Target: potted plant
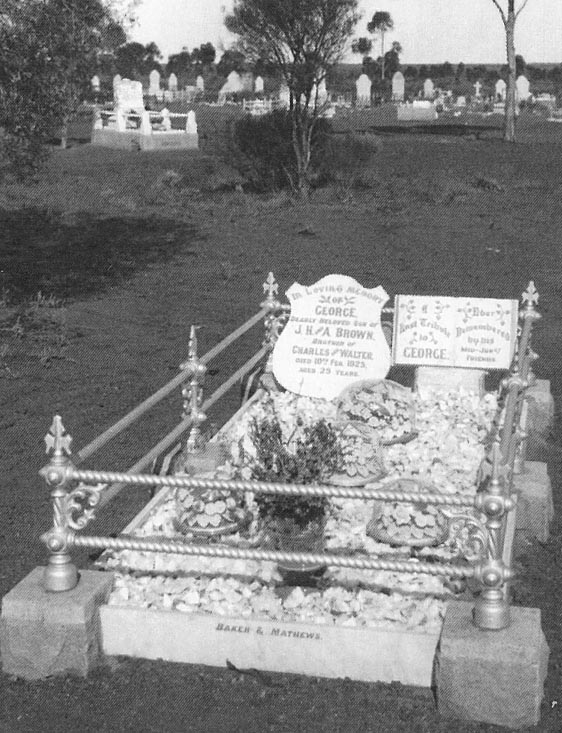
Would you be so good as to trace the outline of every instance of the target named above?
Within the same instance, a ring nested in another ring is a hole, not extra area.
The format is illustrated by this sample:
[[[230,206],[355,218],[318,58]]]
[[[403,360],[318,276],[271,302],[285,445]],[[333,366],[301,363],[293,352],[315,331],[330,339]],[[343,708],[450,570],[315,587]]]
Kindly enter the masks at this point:
[[[278,419],[274,417],[260,420],[254,419],[250,428],[251,439],[255,449],[255,457],[250,460],[251,476],[254,480],[300,484],[317,484],[325,482],[331,474],[341,470],[343,457],[337,429],[324,419],[307,426],[298,421],[293,433],[286,439]],[[256,496],[259,517],[263,523],[267,544],[275,549],[291,552],[321,552],[323,548],[323,535],[327,511],[329,506],[327,497],[314,497],[260,494]],[[321,569],[301,564],[279,563],[280,569],[292,572],[312,572]]]

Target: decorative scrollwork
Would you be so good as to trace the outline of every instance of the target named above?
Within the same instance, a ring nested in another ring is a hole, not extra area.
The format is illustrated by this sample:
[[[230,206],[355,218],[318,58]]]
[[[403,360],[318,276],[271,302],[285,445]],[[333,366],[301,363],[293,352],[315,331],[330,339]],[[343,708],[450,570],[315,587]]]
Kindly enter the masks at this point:
[[[81,483],[67,494],[65,502],[66,523],[68,527],[74,530],[79,530],[84,529],[91,520],[95,518],[95,508],[100,502],[102,490],[106,487],[106,484],[99,484],[92,486]]]
[[[470,562],[482,561],[489,548],[490,537],[486,527],[485,520],[469,513],[457,514],[450,510],[441,509],[442,514],[447,518],[448,526],[447,537],[444,542],[450,546],[452,550]]]

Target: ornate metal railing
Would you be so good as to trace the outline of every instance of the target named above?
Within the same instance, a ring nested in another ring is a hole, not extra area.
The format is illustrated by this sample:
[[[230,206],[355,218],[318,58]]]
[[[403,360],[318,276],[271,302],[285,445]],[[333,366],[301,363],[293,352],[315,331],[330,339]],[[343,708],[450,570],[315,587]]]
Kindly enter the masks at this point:
[[[201,556],[320,564],[333,566],[435,575],[453,579],[474,578],[480,586],[474,609],[474,622],[481,629],[501,629],[509,625],[509,603],[508,582],[513,578],[508,517],[512,518],[517,499],[513,489],[513,475],[523,467],[526,435],[524,392],[533,381],[532,364],[537,357],[530,347],[533,324],[540,317],[535,307],[538,297],[532,282],[523,295],[523,306],[520,312],[521,326],[511,373],[501,383],[502,419],[496,420],[491,443],[481,466],[478,491],[472,496],[424,493],[422,503],[451,508],[445,514],[448,519],[450,533],[463,527],[469,532],[469,550],[464,554],[469,563],[393,561],[374,555],[365,557],[324,553],[283,552],[218,545],[189,544],[183,540],[97,537],[78,534],[94,517],[95,510],[120,488],[127,485],[195,489],[225,489],[231,491],[291,495],[371,499],[375,501],[420,503],[420,493],[367,488],[351,488],[235,480],[206,479],[189,476],[162,476],[141,472],[156,455],[167,449],[188,429],[187,450],[197,446],[208,406],[218,400],[240,377],[252,369],[271,351],[287,317],[287,308],[276,299],[277,286],[271,272],[263,288],[266,294],[260,312],[202,357],[198,358],[196,329],[192,326],[188,358],[179,375],[80,451],[75,462],[71,461],[71,437],[66,433],[60,416],[55,417],[46,441],[50,461],[40,472],[50,488],[54,519],[52,528],[41,537],[50,552],[43,583],[48,591],[66,591],[76,586],[79,577],[70,552],[73,547],[164,552]],[[118,434],[179,385],[183,385],[184,411],[180,424],[127,473],[79,469],[76,465]],[[265,322],[266,335],[263,347],[206,401],[202,401],[202,382],[207,362],[263,318]]]

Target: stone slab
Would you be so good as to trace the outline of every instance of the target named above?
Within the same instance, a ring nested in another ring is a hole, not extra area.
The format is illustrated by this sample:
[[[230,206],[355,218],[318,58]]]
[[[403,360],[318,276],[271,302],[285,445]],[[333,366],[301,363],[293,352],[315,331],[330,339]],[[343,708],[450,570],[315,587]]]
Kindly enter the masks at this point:
[[[424,389],[440,389],[455,390],[461,387],[468,391],[476,393],[483,397],[485,391],[484,384],[485,370],[441,367],[420,366],[416,368],[415,377],[415,389],[419,392],[423,393]]]
[[[467,602],[449,603],[438,650],[436,668],[437,701],[439,713],[445,717],[501,725],[512,731],[539,723],[544,681],[546,677],[549,651],[541,626],[540,609],[511,607],[511,625],[505,630],[483,632],[475,627],[472,621],[472,604]]]
[[[78,586],[73,590],[59,593],[46,592],[42,584],[44,568],[38,566],[2,599],[2,613],[0,619],[0,646],[3,672],[30,680],[41,679],[54,674],[72,673],[85,676],[99,661],[101,650],[99,612],[99,606],[107,601],[113,582],[112,573],[81,570]]]
[[[121,655],[224,667],[227,659],[239,668],[254,668],[266,671],[292,673],[331,678],[349,678],[362,681],[400,682],[407,685],[429,688],[432,683],[432,673],[439,633],[427,634],[411,631],[319,625],[224,617],[105,605],[100,610],[104,654]]]
[[[548,541],[550,527],[554,514],[552,487],[548,472],[546,463],[534,461],[525,461],[523,472],[514,476],[513,487],[518,497],[517,512],[517,524],[516,529],[528,538],[535,538],[542,542]]]

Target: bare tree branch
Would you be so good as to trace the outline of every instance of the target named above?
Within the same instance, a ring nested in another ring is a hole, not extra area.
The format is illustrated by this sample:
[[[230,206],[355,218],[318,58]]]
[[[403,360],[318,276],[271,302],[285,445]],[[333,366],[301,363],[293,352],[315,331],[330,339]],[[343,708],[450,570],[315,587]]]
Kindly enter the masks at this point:
[[[499,2],[499,0],[492,0],[492,1],[498,10],[501,16],[504,26],[507,25],[507,19],[504,11]],[[527,0],[524,1],[527,2]]]
[[[517,19],[520,14],[523,10],[527,4],[529,0],[523,0],[523,2],[521,6],[517,11],[515,15],[516,19]]]

